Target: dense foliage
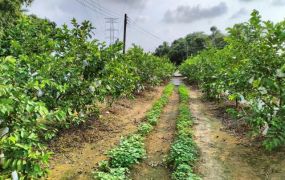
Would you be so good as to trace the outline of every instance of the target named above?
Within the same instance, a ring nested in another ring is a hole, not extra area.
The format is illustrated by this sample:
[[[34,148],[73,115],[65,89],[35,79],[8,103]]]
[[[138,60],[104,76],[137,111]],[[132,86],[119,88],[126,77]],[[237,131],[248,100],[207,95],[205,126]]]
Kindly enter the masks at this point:
[[[172,179],[177,180],[196,180],[201,179],[197,175],[193,173],[193,166],[198,156],[198,150],[196,145],[192,137],[192,130],[191,132],[192,123],[191,114],[189,108],[189,96],[188,91],[186,86],[182,84],[178,87],[180,100],[179,109],[179,114],[177,120],[177,135],[171,147],[170,153],[168,159],[170,166],[175,170],[172,174]]]
[[[168,84],[165,88],[162,95],[159,100],[156,101],[149,112],[146,118],[146,122],[142,123],[139,127],[137,132],[126,137],[121,140],[119,145],[108,153],[109,161],[102,161],[99,165],[98,170],[94,174],[94,179],[99,180],[107,180],[111,179],[118,180],[123,180],[128,179],[127,177],[129,170],[130,166],[135,164],[145,157],[146,151],[144,145],[144,137],[149,134],[153,127],[157,122],[160,116],[164,106],[168,103],[169,98],[174,90],[174,84]]]
[[[210,35],[206,35],[205,33],[201,32],[195,32],[187,35],[186,37],[177,39],[173,41],[171,45],[170,46],[167,42],[163,42],[163,44],[158,47],[155,51],[155,55],[163,57],[168,57],[174,63],[179,65],[180,64],[185,60],[186,60],[188,56],[192,56],[196,55],[201,51],[209,47],[215,47],[219,49],[223,48],[225,45],[224,36],[217,28],[213,26],[211,29],[212,34]]]
[[[155,57],[136,46],[130,49],[126,55],[122,54],[122,44],[118,43],[108,47],[98,41],[92,39],[92,32],[93,28],[89,21],[85,21],[80,24],[73,18],[72,22],[73,28],[69,28],[65,25],[61,27],[56,27],[55,23],[32,16],[20,15],[12,28],[5,29],[4,35],[0,40],[0,147],[1,154],[0,171],[0,179],[10,177],[12,172],[16,173],[22,178],[38,178],[47,174],[47,165],[50,154],[44,144],[56,135],[59,129],[75,126],[86,121],[88,117],[98,113],[96,102],[101,101],[113,102],[117,98],[131,96],[147,87],[156,85],[169,78],[175,69],[168,59]]]
[[[7,28],[11,28],[11,26],[13,26],[15,21],[21,16],[21,12],[23,11],[22,7],[25,6],[27,6],[31,4],[33,0],[12,0],[14,1],[8,0],[0,0],[0,39],[4,34],[4,30]]]
[[[226,97],[230,100],[236,100],[237,104],[239,103],[243,104],[244,111],[241,111],[239,116],[246,120],[253,129],[253,135],[265,138],[263,145],[270,150],[279,146],[285,144],[285,123],[284,119],[285,115],[285,63],[284,59],[285,21],[280,22],[275,24],[269,21],[262,21],[261,17],[257,11],[253,11],[249,22],[234,25],[232,28],[228,28],[228,36],[226,39],[227,45],[223,50],[211,49],[207,50],[194,57],[189,58],[185,63],[181,65],[180,70],[191,82],[197,82],[208,97],[219,99]]]

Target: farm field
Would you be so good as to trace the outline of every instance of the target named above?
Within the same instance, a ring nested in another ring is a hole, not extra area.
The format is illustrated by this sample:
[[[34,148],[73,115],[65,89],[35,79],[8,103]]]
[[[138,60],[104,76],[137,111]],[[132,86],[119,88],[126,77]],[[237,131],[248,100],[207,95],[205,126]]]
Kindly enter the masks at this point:
[[[176,1],[166,0],[162,3],[158,0],[154,1],[74,0],[47,1],[35,0],[0,0],[0,180],[176,180],[285,180],[285,25],[284,14],[285,0],[255,1],[244,0],[212,1]]]
[[[227,127],[227,124],[223,124],[223,119],[220,115],[220,105],[209,101],[205,101],[201,92],[195,87],[187,86],[190,95],[189,102],[189,109],[192,115],[193,123],[192,127],[193,139],[199,149],[199,158],[195,161],[194,172],[203,179],[282,179],[284,176],[284,161],[283,157],[285,153],[281,151],[271,153],[261,149],[260,147],[252,143],[251,139],[243,135],[238,134]],[[178,108],[179,98],[177,88],[171,96],[168,103],[165,107],[156,126],[144,141],[146,150],[146,158],[131,168],[129,177],[132,179],[171,179],[172,166],[168,164],[167,157],[169,155],[172,143],[175,139],[175,124],[179,113]],[[66,169],[59,166],[58,171],[67,173],[61,177],[64,179],[89,179],[88,172],[92,167],[83,173],[77,168]],[[100,151],[99,158],[94,161],[93,168],[100,161],[106,159],[106,156],[101,156],[110,149],[115,147],[119,141],[119,137],[114,141],[110,138],[111,144],[107,143],[101,144],[102,142],[92,144],[99,145]],[[137,120],[133,128],[128,127],[126,133],[121,135],[127,135],[135,132],[140,122],[143,122],[143,114],[141,114],[141,120]],[[80,163],[81,158],[88,154],[88,160],[93,158],[89,155],[91,151],[81,151],[81,154],[76,163]],[[49,178],[54,179],[60,175],[56,173],[54,177]],[[183,82],[174,78],[173,82]],[[95,149],[93,154],[96,159],[96,149]],[[74,162],[71,162],[71,167]]]
[[[223,123],[223,119],[220,115],[220,105],[209,101],[205,101],[201,92],[195,87],[187,86],[190,96],[188,104],[193,123],[192,127],[193,139],[199,149],[199,157],[195,162],[194,171],[201,179],[281,179],[285,176],[284,171],[284,161],[283,157],[285,153],[281,151],[271,153],[261,149],[260,147],[252,143],[250,139],[231,130]],[[178,90],[176,89],[170,97],[168,104],[164,109],[157,124],[144,141],[146,150],[146,158],[131,168],[129,177],[132,179],[171,179],[173,170],[167,159],[171,149],[171,145],[175,139],[176,130],[175,125],[179,112],[179,104]],[[139,97],[138,101],[134,101],[134,108],[138,102],[140,107],[144,110],[135,117],[135,124],[124,129],[125,133],[115,130],[114,134],[117,138],[106,136],[108,142],[104,144],[104,137],[101,141],[96,139],[88,145],[84,145],[83,150],[76,151],[80,144],[72,147],[69,156],[63,158],[59,158],[59,162],[65,162],[74,157],[75,161],[71,161],[65,165],[54,164],[55,169],[52,169],[50,179],[57,179],[58,176],[64,179],[90,179],[90,171],[95,167],[98,162],[107,159],[104,153],[115,147],[118,143],[121,136],[126,136],[135,132],[140,123],[144,121],[144,114],[148,108],[143,108],[139,102],[146,97]],[[152,99],[153,94],[147,95],[151,102],[147,101],[144,103],[152,104],[158,97]],[[83,170],[73,166],[74,163],[83,164]],[[154,93],[162,94],[162,86],[153,92]],[[181,78],[173,78],[173,82],[182,82]],[[130,118],[127,123],[132,123],[133,116],[121,117]],[[91,149],[87,149],[90,144],[94,145],[98,148]],[[114,119],[107,124],[112,127],[112,123],[117,124]],[[86,163],[91,159],[94,164]],[[61,144],[60,139],[56,144]],[[126,110],[131,111],[128,107]],[[124,114],[124,110],[120,113]],[[110,131],[106,132],[110,135]]]
[[[77,130],[68,130],[61,135],[58,139],[51,143],[50,147],[56,152],[57,152],[51,160],[51,170],[49,179],[55,179],[59,177],[68,179],[77,178],[88,178],[92,170],[98,162],[106,158],[105,153],[117,144],[121,137],[133,132],[136,130],[138,125],[144,117],[147,110],[149,110],[154,101],[158,99],[162,92],[163,86],[147,91],[140,95],[136,99],[130,100],[126,99],[120,100],[114,104],[111,108],[106,107],[102,112],[102,115],[99,122],[89,123],[89,127]],[[80,168],[74,165],[76,164],[80,164]]]

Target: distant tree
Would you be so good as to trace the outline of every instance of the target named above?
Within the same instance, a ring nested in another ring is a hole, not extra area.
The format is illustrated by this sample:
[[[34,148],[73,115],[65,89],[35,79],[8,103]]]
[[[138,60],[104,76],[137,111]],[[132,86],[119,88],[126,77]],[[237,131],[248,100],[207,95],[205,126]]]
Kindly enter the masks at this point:
[[[168,56],[172,62],[178,65],[179,64],[186,58],[186,42],[184,38],[182,38],[175,40],[171,45],[170,50]]]
[[[174,40],[170,46],[167,42],[165,42],[156,49],[154,54],[158,56],[167,56],[174,63],[178,65],[181,63],[190,56],[193,56],[207,48],[213,46],[219,49],[221,49],[225,47],[226,43],[224,40],[225,35],[220,32],[216,26],[212,26],[210,29],[211,33],[212,34],[208,35],[203,32],[196,32],[189,34],[183,38],[180,38],[176,40]]]
[[[202,32],[197,32],[189,34],[186,37],[177,39],[178,40],[174,40],[170,46],[166,41],[155,50],[155,55],[160,56],[167,56],[174,63],[178,65],[185,60],[189,56],[194,55],[206,48],[209,45],[210,41],[209,36],[205,34]]]
[[[162,56],[160,57],[164,56],[168,56],[170,49],[169,43],[167,42],[163,42],[163,44],[161,45],[156,49],[154,54],[158,56]]]
[[[216,26],[212,26],[210,29],[211,33],[212,31],[212,36],[214,37],[218,30]]]
[[[210,30],[212,33],[210,37],[213,46],[219,49],[221,49],[225,47],[226,43],[224,40],[224,38],[225,36],[218,30],[216,26],[212,26],[210,29]]]
[[[188,56],[196,55],[199,52],[203,50],[207,47],[209,46],[209,36],[205,34],[202,32],[196,32],[194,33],[189,34],[185,37],[188,47],[186,49],[188,50],[187,55],[188,53]]]

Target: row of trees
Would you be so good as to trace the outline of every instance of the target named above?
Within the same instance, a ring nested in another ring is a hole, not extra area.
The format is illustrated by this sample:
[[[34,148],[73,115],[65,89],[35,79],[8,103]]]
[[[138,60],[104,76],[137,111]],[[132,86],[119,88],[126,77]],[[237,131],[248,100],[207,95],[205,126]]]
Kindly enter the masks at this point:
[[[12,6],[5,10],[5,18],[1,19],[2,23],[9,21],[11,24],[2,29],[2,35],[0,39],[0,155],[0,179],[7,179],[12,177],[19,176],[23,179],[36,179],[46,175],[48,167],[48,161],[51,154],[46,147],[46,143],[55,136],[60,129],[78,125],[84,123],[89,117],[98,115],[97,101],[113,103],[118,98],[131,96],[135,93],[143,90],[147,87],[154,86],[168,79],[174,71],[174,66],[167,58],[160,58],[144,52],[140,47],[136,46],[128,50],[126,54],[122,54],[122,42],[107,47],[104,43],[92,38],[92,32],[94,28],[90,22],[86,21],[79,23],[73,18],[72,23],[73,27],[69,28],[65,25],[58,28],[55,23],[32,16],[21,14],[19,5],[32,2],[19,0],[11,2]]]
[[[210,29],[212,33],[209,35],[204,34],[206,33],[200,32],[196,32],[189,34],[185,37],[184,38],[180,38],[174,41],[173,41],[170,46],[167,42],[163,42],[163,44],[158,47],[155,51],[155,55],[162,57],[166,57],[170,58],[171,61],[176,64],[180,64],[190,56],[192,56],[196,55],[201,51],[209,47],[215,47],[219,49],[223,48],[226,44],[224,40],[224,35],[214,26]]]
[[[270,150],[285,144],[285,84],[285,48],[284,44],[285,38],[285,20],[275,24],[269,21],[262,21],[258,11],[253,11],[249,22],[234,25],[232,28],[228,28],[228,36],[226,39],[227,46],[221,50],[214,48],[207,49],[196,56],[190,58],[180,66],[180,70],[190,81],[198,83],[207,96],[211,98],[218,99],[225,97],[229,99],[243,104],[241,107],[244,111],[239,111],[236,117],[245,120],[252,128],[253,135],[259,137],[264,137],[263,145]]]

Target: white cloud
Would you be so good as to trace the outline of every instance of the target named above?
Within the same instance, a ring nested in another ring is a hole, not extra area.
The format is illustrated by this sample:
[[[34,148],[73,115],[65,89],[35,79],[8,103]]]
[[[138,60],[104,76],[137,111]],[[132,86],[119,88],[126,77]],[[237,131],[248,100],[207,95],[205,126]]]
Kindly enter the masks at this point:
[[[167,10],[167,11],[164,16],[164,21],[168,23],[176,23],[174,22],[183,23],[189,23],[203,19],[208,19],[220,16],[226,13],[228,9],[226,3],[222,2],[217,5],[209,8],[201,8],[199,5],[192,7],[188,5],[184,6],[179,6],[174,10]]]

